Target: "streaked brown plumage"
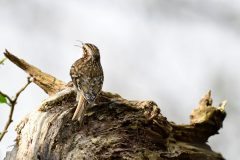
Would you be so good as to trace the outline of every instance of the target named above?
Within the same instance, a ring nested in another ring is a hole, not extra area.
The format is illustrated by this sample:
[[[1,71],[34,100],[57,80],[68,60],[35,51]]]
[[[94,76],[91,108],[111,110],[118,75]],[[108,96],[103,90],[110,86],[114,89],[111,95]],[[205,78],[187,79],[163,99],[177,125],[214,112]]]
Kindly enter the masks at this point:
[[[77,90],[77,98],[78,104],[74,114],[72,118],[72,120],[76,120],[80,121],[81,124],[86,110],[89,106],[93,105],[97,96],[100,92],[102,88],[104,77],[102,67],[100,61],[100,54],[98,49],[95,45],[87,43],[84,43],[82,47],[83,49],[83,57],[77,60],[72,66],[70,70],[70,75],[72,79],[73,83]]]

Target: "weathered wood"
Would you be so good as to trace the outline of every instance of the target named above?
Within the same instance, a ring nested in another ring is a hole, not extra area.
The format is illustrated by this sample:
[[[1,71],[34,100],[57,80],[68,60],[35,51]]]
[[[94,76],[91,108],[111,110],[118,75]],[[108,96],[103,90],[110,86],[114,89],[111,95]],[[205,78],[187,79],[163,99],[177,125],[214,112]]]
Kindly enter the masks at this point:
[[[217,133],[225,116],[224,110],[222,105],[219,109],[208,105],[207,107],[218,114],[211,114],[199,119],[201,122],[194,123],[186,125],[178,125],[168,122],[166,118],[161,114],[157,105],[152,101],[129,101],[111,93],[102,92],[98,99],[98,104],[89,109],[86,113],[83,126],[80,127],[79,122],[71,120],[74,110],[76,104],[75,99],[76,94],[73,88],[68,88],[62,91],[61,98],[57,98],[46,100],[40,107],[40,111],[35,111],[26,116],[16,129],[18,135],[14,149],[8,153],[5,160],[26,159],[70,159],[74,160],[85,159],[154,159],[181,159],[188,160],[192,159],[197,160],[207,159],[220,160],[224,158],[221,155],[211,150],[210,146],[206,145],[206,140],[212,135]],[[215,119],[216,121],[210,123],[209,119]],[[201,105],[196,109],[201,109]]]
[[[63,89],[64,89],[66,84],[63,81],[59,80],[53,76],[42,71],[36,67],[19,58],[12,54],[7,50],[5,50],[4,54],[9,60],[15,64],[20,68],[23,70],[33,78],[33,82],[36,84],[45,91],[48,95],[52,95]]]
[[[154,101],[133,101],[127,100],[118,95],[107,92],[102,92],[98,97],[95,105],[87,110],[82,126],[80,126],[78,121],[71,121],[76,104],[75,100],[76,96],[76,92],[70,82],[66,88],[65,83],[58,80],[52,86],[43,78],[38,78],[45,74],[36,68],[33,77],[38,77],[37,84],[48,93],[54,94],[47,99],[40,105],[39,109],[27,115],[16,128],[17,134],[16,143],[12,151],[7,153],[5,160],[35,159],[44,160],[46,159],[55,160],[65,159],[70,160],[79,160],[84,159],[88,160],[95,159],[115,159],[160,160],[164,159],[171,160],[181,159],[188,160],[200,160],[204,159],[213,160],[220,160],[225,159],[218,153],[214,152],[206,142],[210,136],[218,133],[226,114],[224,109],[226,102],[221,103],[219,107],[213,107],[212,104],[211,92],[209,92],[200,100],[199,105],[192,113],[190,117],[190,124],[180,125],[170,122],[161,114],[160,109]],[[32,65],[28,65],[27,72],[32,73]],[[18,62],[14,61],[18,64],[25,61]],[[61,92],[57,92],[60,87]],[[46,89],[49,85],[50,90]],[[43,79],[45,83],[40,82]]]

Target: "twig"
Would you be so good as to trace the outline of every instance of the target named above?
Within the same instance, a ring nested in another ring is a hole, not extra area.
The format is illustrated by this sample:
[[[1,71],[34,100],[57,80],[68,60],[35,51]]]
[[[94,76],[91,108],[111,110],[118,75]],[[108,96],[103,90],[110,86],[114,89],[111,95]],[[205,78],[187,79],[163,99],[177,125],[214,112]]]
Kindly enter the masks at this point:
[[[7,132],[8,128],[13,121],[12,116],[13,118],[13,114],[15,107],[15,106],[17,102],[17,100],[19,96],[27,87],[32,81],[30,77],[28,77],[27,83],[18,91],[13,99],[8,96],[7,94],[3,93],[0,91],[0,94],[7,98],[9,102],[10,103],[6,103],[9,105],[10,109],[10,110],[7,122],[6,123],[3,130],[0,135],[0,141],[1,141]]]

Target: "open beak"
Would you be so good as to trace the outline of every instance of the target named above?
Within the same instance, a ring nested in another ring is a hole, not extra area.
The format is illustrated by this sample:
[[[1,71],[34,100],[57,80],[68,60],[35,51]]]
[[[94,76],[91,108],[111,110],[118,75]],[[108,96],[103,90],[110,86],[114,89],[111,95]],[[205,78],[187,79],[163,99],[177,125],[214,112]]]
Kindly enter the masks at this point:
[[[85,45],[84,44],[81,40],[77,40],[75,41],[82,43],[79,45],[73,45],[81,48]]]

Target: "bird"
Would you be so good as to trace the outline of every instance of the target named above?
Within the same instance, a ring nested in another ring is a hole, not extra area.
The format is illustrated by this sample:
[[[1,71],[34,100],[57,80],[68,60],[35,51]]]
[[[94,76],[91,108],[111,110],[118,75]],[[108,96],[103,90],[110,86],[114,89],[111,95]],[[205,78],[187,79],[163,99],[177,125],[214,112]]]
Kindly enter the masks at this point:
[[[83,54],[82,57],[74,62],[70,69],[70,74],[73,84],[77,91],[77,95],[76,99],[77,103],[78,101],[76,109],[72,118],[72,120],[78,120],[82,125],[83,118],[85,113],[87,109],[95,104],[95,101],[99,93],[101,92],[103,84],[104,79],[104,75],[100,60],[100,54],[99,50],[94,44],[88,43],[82,43]]]

